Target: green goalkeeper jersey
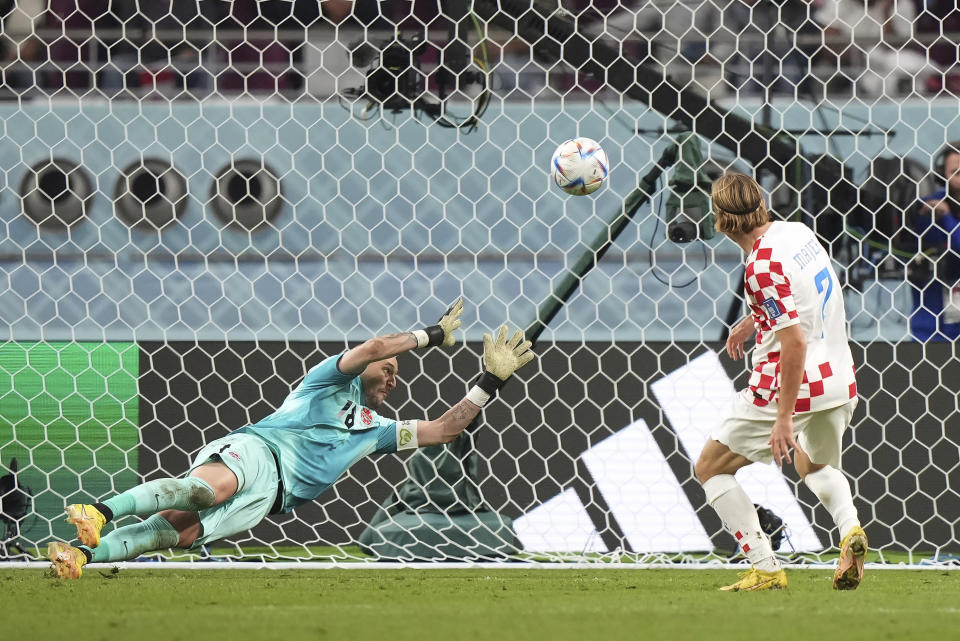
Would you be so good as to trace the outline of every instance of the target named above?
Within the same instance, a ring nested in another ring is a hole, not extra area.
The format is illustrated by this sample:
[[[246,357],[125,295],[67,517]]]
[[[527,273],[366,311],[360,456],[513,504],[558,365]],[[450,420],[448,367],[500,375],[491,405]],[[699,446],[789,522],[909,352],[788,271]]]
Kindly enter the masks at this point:
[[[342,353],[328,358],[312,368],[276,411],[255,424],[235,431],[261,437],[277,457],[284,493],[283,511],[288,512],[300,504],[314,499],[331,486],[355,462],[368,454],[393,452],[397,450],[396,421],[382,417],[364,405],[365,398],[359,375],[341,373],[337,365]]]

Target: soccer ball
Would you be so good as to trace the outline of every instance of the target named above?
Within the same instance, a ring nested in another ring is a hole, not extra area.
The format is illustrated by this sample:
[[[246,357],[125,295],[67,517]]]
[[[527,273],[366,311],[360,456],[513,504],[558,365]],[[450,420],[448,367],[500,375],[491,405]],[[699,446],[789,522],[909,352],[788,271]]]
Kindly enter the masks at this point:
[[[600,188],[608,175],[609,165],[606,155],[598,143],[588,138],[579,137],[563,142],[554,153],[551,162],[551,173],[553,180],[563,191],[573,195],[587,195]]]

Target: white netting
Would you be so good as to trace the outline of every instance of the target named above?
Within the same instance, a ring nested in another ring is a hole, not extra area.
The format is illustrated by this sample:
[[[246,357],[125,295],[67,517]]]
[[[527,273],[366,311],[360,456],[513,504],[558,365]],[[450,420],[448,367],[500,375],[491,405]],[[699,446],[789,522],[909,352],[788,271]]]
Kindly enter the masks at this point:
[[[943,188],[957,156],[941,150],[960,134],[956,38],[960,14],[949,2],[822,0],[671,2],[480,2],[266,1],[142,3],[99,0],[8,0],[2,12],[0,319],[0,465],[20,468],[1,485],[4,556],[71,535],[60,514],[65,502],[102,498],[145,479],[181,474],[200,445],[268,414],[318,359],[372,335],[430,325],[456,296],[466,298],[465,347],[401,358],[402,387],[388,402],[398,415],[436,417],[461,396],[477,371],[480,334],[505,321],[537,334],[539,361],[486,410],[479,426],[450,449],[416,455],[362,460],[318,502],[269,521],[232,543],[231,555],[310,559],[512,557],[687,561],[734,548],[691,473],[691,464],[744,378],[744,367],[716,356],[727,326],[741,314],[741,253],[697,215],[695,190],[729,168],[758,174],[778,215],[810,223],[830,250],[842,279],[862,398],[843,456],[872,545],[917,560],[958,548],[957,338],[960,327],[948,303],[960,276],[958,205],[949,198],[935,215],[917,205]],[[789,528],[780,550],[816,553],[838,542],[829,516],[796,477],[755,465],[739,475],[754,500],[776,513]],[[578,135],[599,140],[614,167],[606,185],[591,197],[568,197],[549,183],[549,157],[559,142]],[[394,547],[363,534],[374,521],[394,529]],[[462,516],[457,534],[443,525]]]

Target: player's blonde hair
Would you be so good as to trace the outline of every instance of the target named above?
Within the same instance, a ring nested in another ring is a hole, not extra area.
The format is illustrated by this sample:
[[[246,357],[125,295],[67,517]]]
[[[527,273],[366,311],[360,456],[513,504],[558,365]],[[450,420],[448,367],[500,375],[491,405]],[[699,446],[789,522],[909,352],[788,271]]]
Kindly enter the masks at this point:
[[[711,201],[716,217],[715,227],[717,231],[729,234],[745,234],[770,221],[770,215],[765,205],[761,186],[752,178],[739,172],[727,172],[714,181],[711,188]]]

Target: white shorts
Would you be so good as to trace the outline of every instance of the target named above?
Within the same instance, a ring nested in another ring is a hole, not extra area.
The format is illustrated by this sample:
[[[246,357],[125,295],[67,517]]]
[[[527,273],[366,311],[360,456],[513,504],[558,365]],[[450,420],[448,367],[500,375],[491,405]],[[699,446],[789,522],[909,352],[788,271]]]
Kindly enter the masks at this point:
[[[742,394],[736,394],[729,416],[723,421],[712,438],[728,446],[730,450],[754,462],[770,463],[774,460],[769,442],[771,431],[776,419],[776,406],[758,407],[749,402]],[[854,398],[846,404],[823,410],[798,414],[794,416],[795,439],[800,447],[815,464],[826,464],[838,469],[840,465],[843,432],[848,428],[859,399]]]

